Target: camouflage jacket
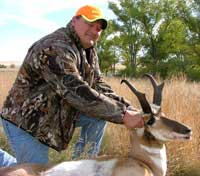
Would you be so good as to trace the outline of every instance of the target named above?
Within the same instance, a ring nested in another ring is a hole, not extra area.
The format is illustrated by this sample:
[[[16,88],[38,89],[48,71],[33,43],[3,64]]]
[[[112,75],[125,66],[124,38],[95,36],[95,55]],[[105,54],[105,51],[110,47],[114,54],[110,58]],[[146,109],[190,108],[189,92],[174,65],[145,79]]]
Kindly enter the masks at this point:
[[[129,103],[121,97],[117,96],[108,85],[103,82],[100,78],[100,73],[97,54],[93,47],[85,50],[81,47],[80,40],[70,22],[65,28],[61,28],[37,41],[30,47],[22,65],[19,71],[16,79],[4,103],[2,110],[2,118],[11,122],[12,123],[28,132],[43,143],[59,151],[66,149],[67,146],[73,134],[76,121],[80,112],[91,117],[103,119],[116,123],[122,123],[122,118]]]

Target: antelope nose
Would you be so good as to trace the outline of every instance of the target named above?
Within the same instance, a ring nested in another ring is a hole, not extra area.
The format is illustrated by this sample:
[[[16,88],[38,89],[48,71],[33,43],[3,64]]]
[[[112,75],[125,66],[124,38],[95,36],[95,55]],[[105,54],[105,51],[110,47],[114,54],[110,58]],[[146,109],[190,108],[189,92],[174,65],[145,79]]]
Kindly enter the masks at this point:
[[[188,128],[189,129],[185,129],[184,131],[184,135],[185,134],[191,133],[192,130]]]

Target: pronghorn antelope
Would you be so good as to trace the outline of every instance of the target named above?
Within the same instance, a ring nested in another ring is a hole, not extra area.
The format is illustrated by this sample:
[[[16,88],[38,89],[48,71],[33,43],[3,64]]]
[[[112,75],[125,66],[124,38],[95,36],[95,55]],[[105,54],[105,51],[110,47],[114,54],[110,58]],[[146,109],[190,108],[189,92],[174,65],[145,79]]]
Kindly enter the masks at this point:
[[[139,129],[135,129],[131,131],[131,143],[130,156],[126,157],[110,157],[110,158],[73,161],[63,162],[52,167],[47,169],[40,166],[30,164],[20,165],[14,167],[8,168],[4,168],[0,169],[0,176],[69,176],[165,176],[167,168],[167,160],[166,155],[165,142],[169,141],[178,140],[189,140],[192,132],[190,128],[176,121],[168,119],[161,110],[162,95],[162,91],[164,83],[158,85],[156,81],[152,75],[146,74],[150,80],[153,86],[154,90],[153,100],[153,104],[149,104],[144,94],[140,92],[131,84],[126,80],[122,80],[122,83],[125,83],[132,91],[137,97],[139,101],[142,108],[143,117],[145,122],[144,128]]]

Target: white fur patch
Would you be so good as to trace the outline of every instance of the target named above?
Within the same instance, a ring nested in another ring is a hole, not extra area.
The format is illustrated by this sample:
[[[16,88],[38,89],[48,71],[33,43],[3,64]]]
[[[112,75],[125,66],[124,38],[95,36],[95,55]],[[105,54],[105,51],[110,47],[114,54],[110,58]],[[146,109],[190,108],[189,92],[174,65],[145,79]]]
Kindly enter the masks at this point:
[[[167,170],[167,164],[166,149],[165,145],[164,144],[162,148],[155,148],[146,146],[141,144],[140,147],[148,153],[149,153],[149,155],[150,157],[157,167],[162,169],[165,174]]]
[[[142,137],[144,134],[144,128],[139,128],[136,130],[137,136]]]
[[[157,140],[166,141],[170,141],[170,139],[174,139],[172,137],[172,133],[171,133],[168,131],[166,131],[162,129],[158,130],[159,129],[153,129],[152,127],[151,132],[151,133]]]
[[[63,162],[55,166],[47,171],[41,173],[41,176],[61,176],[59,175],[66,176],[111,176],[113,167],[114,167],[116,162],[117,162],[117,159],[113,159],[111,160],[105,161],[87,160],[71,161],[67,162]]]

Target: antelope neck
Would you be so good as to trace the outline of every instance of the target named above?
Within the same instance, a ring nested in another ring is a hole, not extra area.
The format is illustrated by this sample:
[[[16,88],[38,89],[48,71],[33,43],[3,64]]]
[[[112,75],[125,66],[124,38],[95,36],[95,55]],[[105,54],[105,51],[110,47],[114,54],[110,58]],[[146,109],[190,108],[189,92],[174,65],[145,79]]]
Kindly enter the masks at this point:
[[[166,173],[167,167],[166,148],[164,144],[158,143],[159,142],[155,140],[148,137],[144,135],[141,137],[137,135],[139,134],[135,134],[133,137],[132,146],[132,150],[131,148],[130,154],[133,159],[136,159],[145,163],[156,176],[164,176]]]

